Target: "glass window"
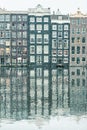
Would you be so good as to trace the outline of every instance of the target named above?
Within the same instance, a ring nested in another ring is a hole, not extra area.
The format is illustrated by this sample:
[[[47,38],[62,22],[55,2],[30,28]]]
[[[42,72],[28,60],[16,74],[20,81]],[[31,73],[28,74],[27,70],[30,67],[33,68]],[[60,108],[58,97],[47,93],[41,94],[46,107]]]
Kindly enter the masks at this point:
[[[48,24],[44,24],[44,30],[48,30],[49,29]]]
[[[72,46],[72,54],[75,54],[75,48],[76,47]]]
[[[75,75],[75,72],[73,70],[71,74],[74,75]]]
[[[57,25],[55,24],[56,25],[52,25],[52,30],[57,30]]]
[[[42,54],[42,46],[37,46],[37,54]]]
[[[42,56],[41,55],[37,55],[36,60],[36,61],[38,64],[42,63]]]
[[[77,37],[77,43],[80,43],[80,37]]]
[[[17,16],[17,21],[22,21],[22,16],[20,15]]]
[[[75,57],[72,57],[72,61],[75,61]]]
[[[44,22],[48,22],[49,20],[49,18],[48,17],[44,17]]]
[[[48,46],[44,46],[44,54],[48,54],[49,53],[49,49]]]
[[[72,43],[76,42],[75,41],[75,38],[73,36],[72,38]]]
[[[77,25],[79,25],[81,21],[79,20],[81,19],[77,19],[76,21]]]
[[[23,15],[22,17],[23,21],[27,21],[27,15]]]
[[[58,25],[58,31],[62,31],[62,25]]]
[[[52,48],[56,48],[57,46],[57,44],[56,40],[53,39],[52,42]]]
[[[36,20],[38,22],[42,22],[42,17],[37,17]]]
[[[68,28],[68,25],[64,25],[64,30],[68,30],[69,26]]]
[[[77,54],[80,54],[80,48],[81,47],[77,46]]]
[[[27,32],[25,31],[24,30],[22,36],[23,34],[23,38],[27,38]]]
[[[5,16],[4,15],[0,15],[0,21],[4,21],[5,19],[4,20]]]
[[[80,79],[77,79],[77,86],[80,86]]]
[[[85,57],[82,57],[82,61],[85,61]]]
[[[55,38],[57,37],[57,32],[55,31],[52,32],[52,37]]]
[[[82,54],[85,54],[85,46],[82,46]]]
[[[72,28],[71,32],[72,30],[72,34],[75,34],[75,28]]]
[[[37,76],[37,77],[41,77],[42,75],[42,68],[37,68],[36,72]]]
[[[68,40],[66,38],[64,41],[64,49],[68,49],[69,45],[68,44]]]
[[[5,24],[5,29],[8,30],[10,29],[10,24],[8,23]]]
[[[64,38],[68,38],[68,32],[66,32],[68,31],[64,32]]]
[[[30,24],[30,30],[35,30],[35,24]]]
[[[64,63],[68,63],[68,58],[64,58]]]
[[[10,21],[10,15],[5,15],[5,19],[6,21]]]
[[[57,63],[57,61],[56,57],[52,57],[52,63]]]
[[[37,43],[40,44],[42,43],[42,35],[41,34],[37,34]]]
[[[71,84],[73,86],[75,86],[75,79],[72,79]]]
[[[12,38],[16,38],[16,32],[12,32]]]
[[[0,30],[4,30],[5,28],[5,24],[4,23],[0,23]]]
[[[30,40],[31,44],[35,42],[35,35],[34,34],[30,34]]]
[[[64,56],[68,56],[68,50],[64,50]]]
[[[41,31],[42,29],[42,25],[41,24],[37,24],[36,27],[36,29]]]
[[[30,62],[35,62],[35,56],[30,56]]]
[[[77,69],[77,75],[80,75],[80,69]]]
[[[77,28],[76,31],[77,34],[80,34],[80,28]]]
[[[58,32],[58,37],[62,37],[62,32]]]
[[[30,46],[30,54],[35,54],[35,46]]]
[[[45,44],[49,42],[49,35],[48,34],[44,34],[44,42]]]
[[[30,77],[34,77],[35,75],[35,70],[30,70]]]
[[[22,32],[18,31],[20,32],[17,32],[17,38],[21,38],[22,36]]]
[[[48,62],[49,61],[48,56],[44,56],[44,62]]]
[[[12,15],[12,21],[16,21],[16,15]]]
[[[82,86],[85,86],[86,82],[85,83],[85,79],[82,79]]]
[[[35,17],[30,17],[30,22],[35,22]]]
[[[10,32],[9,31],[5,31],[5,38],[10,38]]]
[[[77,57],[77,64],[80,64],[80,57]]]
[[[86,28],[82,28],[82,33],[85,34],[86,32]]]
[[[85,43],[85,37],[82,38],[82,43]]]

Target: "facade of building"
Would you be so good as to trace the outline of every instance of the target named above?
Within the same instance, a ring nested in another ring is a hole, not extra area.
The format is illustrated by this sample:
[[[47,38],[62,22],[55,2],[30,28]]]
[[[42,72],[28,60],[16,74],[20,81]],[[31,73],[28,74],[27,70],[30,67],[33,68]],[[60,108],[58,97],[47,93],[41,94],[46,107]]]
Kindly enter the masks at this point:
[[[69,66],[69,56],[70,56],[69,52],[70,48],[69,50],[70,44],[70,23],[69,16],[67,15],[62,15],[58,9],[58,11],[55,15],[55,13],[52,15],[51,16],[52,32],[52,47],[51,51],[52,61],[52,66],[67,66],[65,67]]]
[[[78,9],[76,13],[71,15],[70,16],[70,66],[82,66],[87,64],[87,15],[80,13],[82,12]]]

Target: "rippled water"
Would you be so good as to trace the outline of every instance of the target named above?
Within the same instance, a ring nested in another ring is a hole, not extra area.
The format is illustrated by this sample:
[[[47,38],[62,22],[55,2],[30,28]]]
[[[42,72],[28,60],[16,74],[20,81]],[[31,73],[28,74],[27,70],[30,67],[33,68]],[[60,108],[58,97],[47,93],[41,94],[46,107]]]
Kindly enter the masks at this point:
[[[54,130],[52,129],[59,130],[76,130],[74,129],[81,130],[87,130],[87,124],[86,126],[87,118],[87,68],[83,67],[60,68],[39,67],[23,68],[2,68],[4,67],[0,68],[0,130],[20,130],[18,129],[25,130],[39,130],[37,129],[46,130]]]

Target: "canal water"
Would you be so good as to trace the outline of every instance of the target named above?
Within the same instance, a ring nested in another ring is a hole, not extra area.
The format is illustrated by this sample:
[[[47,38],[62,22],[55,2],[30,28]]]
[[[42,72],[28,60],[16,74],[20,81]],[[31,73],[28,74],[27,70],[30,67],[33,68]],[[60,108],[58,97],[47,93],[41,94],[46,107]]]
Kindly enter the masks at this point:
[[[11,68],[1,67],[0,70],[0,130],[40,130],[54,130],[52,129],[59,130],[87,130],[87,68],[85,67],[78,67],[63,68],[59,67],[59,68],[50,67],[46,66],[48,67],[32,67],[26,68],[28,67]]]

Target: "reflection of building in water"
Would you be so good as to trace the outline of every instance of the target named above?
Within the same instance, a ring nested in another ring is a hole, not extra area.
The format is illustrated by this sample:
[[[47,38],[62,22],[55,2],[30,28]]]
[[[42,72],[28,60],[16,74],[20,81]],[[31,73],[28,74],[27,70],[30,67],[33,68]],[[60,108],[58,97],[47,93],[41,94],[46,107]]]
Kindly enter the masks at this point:
[[[70,70],[70,108],[71,114],[86,114],[87,112],[87,69],[84,67],[71,67]]]
[[[19,69],[15,68],[9,69],[8,70],[5,68],[1,68],[0,71],[0,118],[9,118],[16,119],[20,119],[24,118],[23,119],[27,118],[27,81],[25,80],[27,80],[26,76],[27,78],[27,69]]]

